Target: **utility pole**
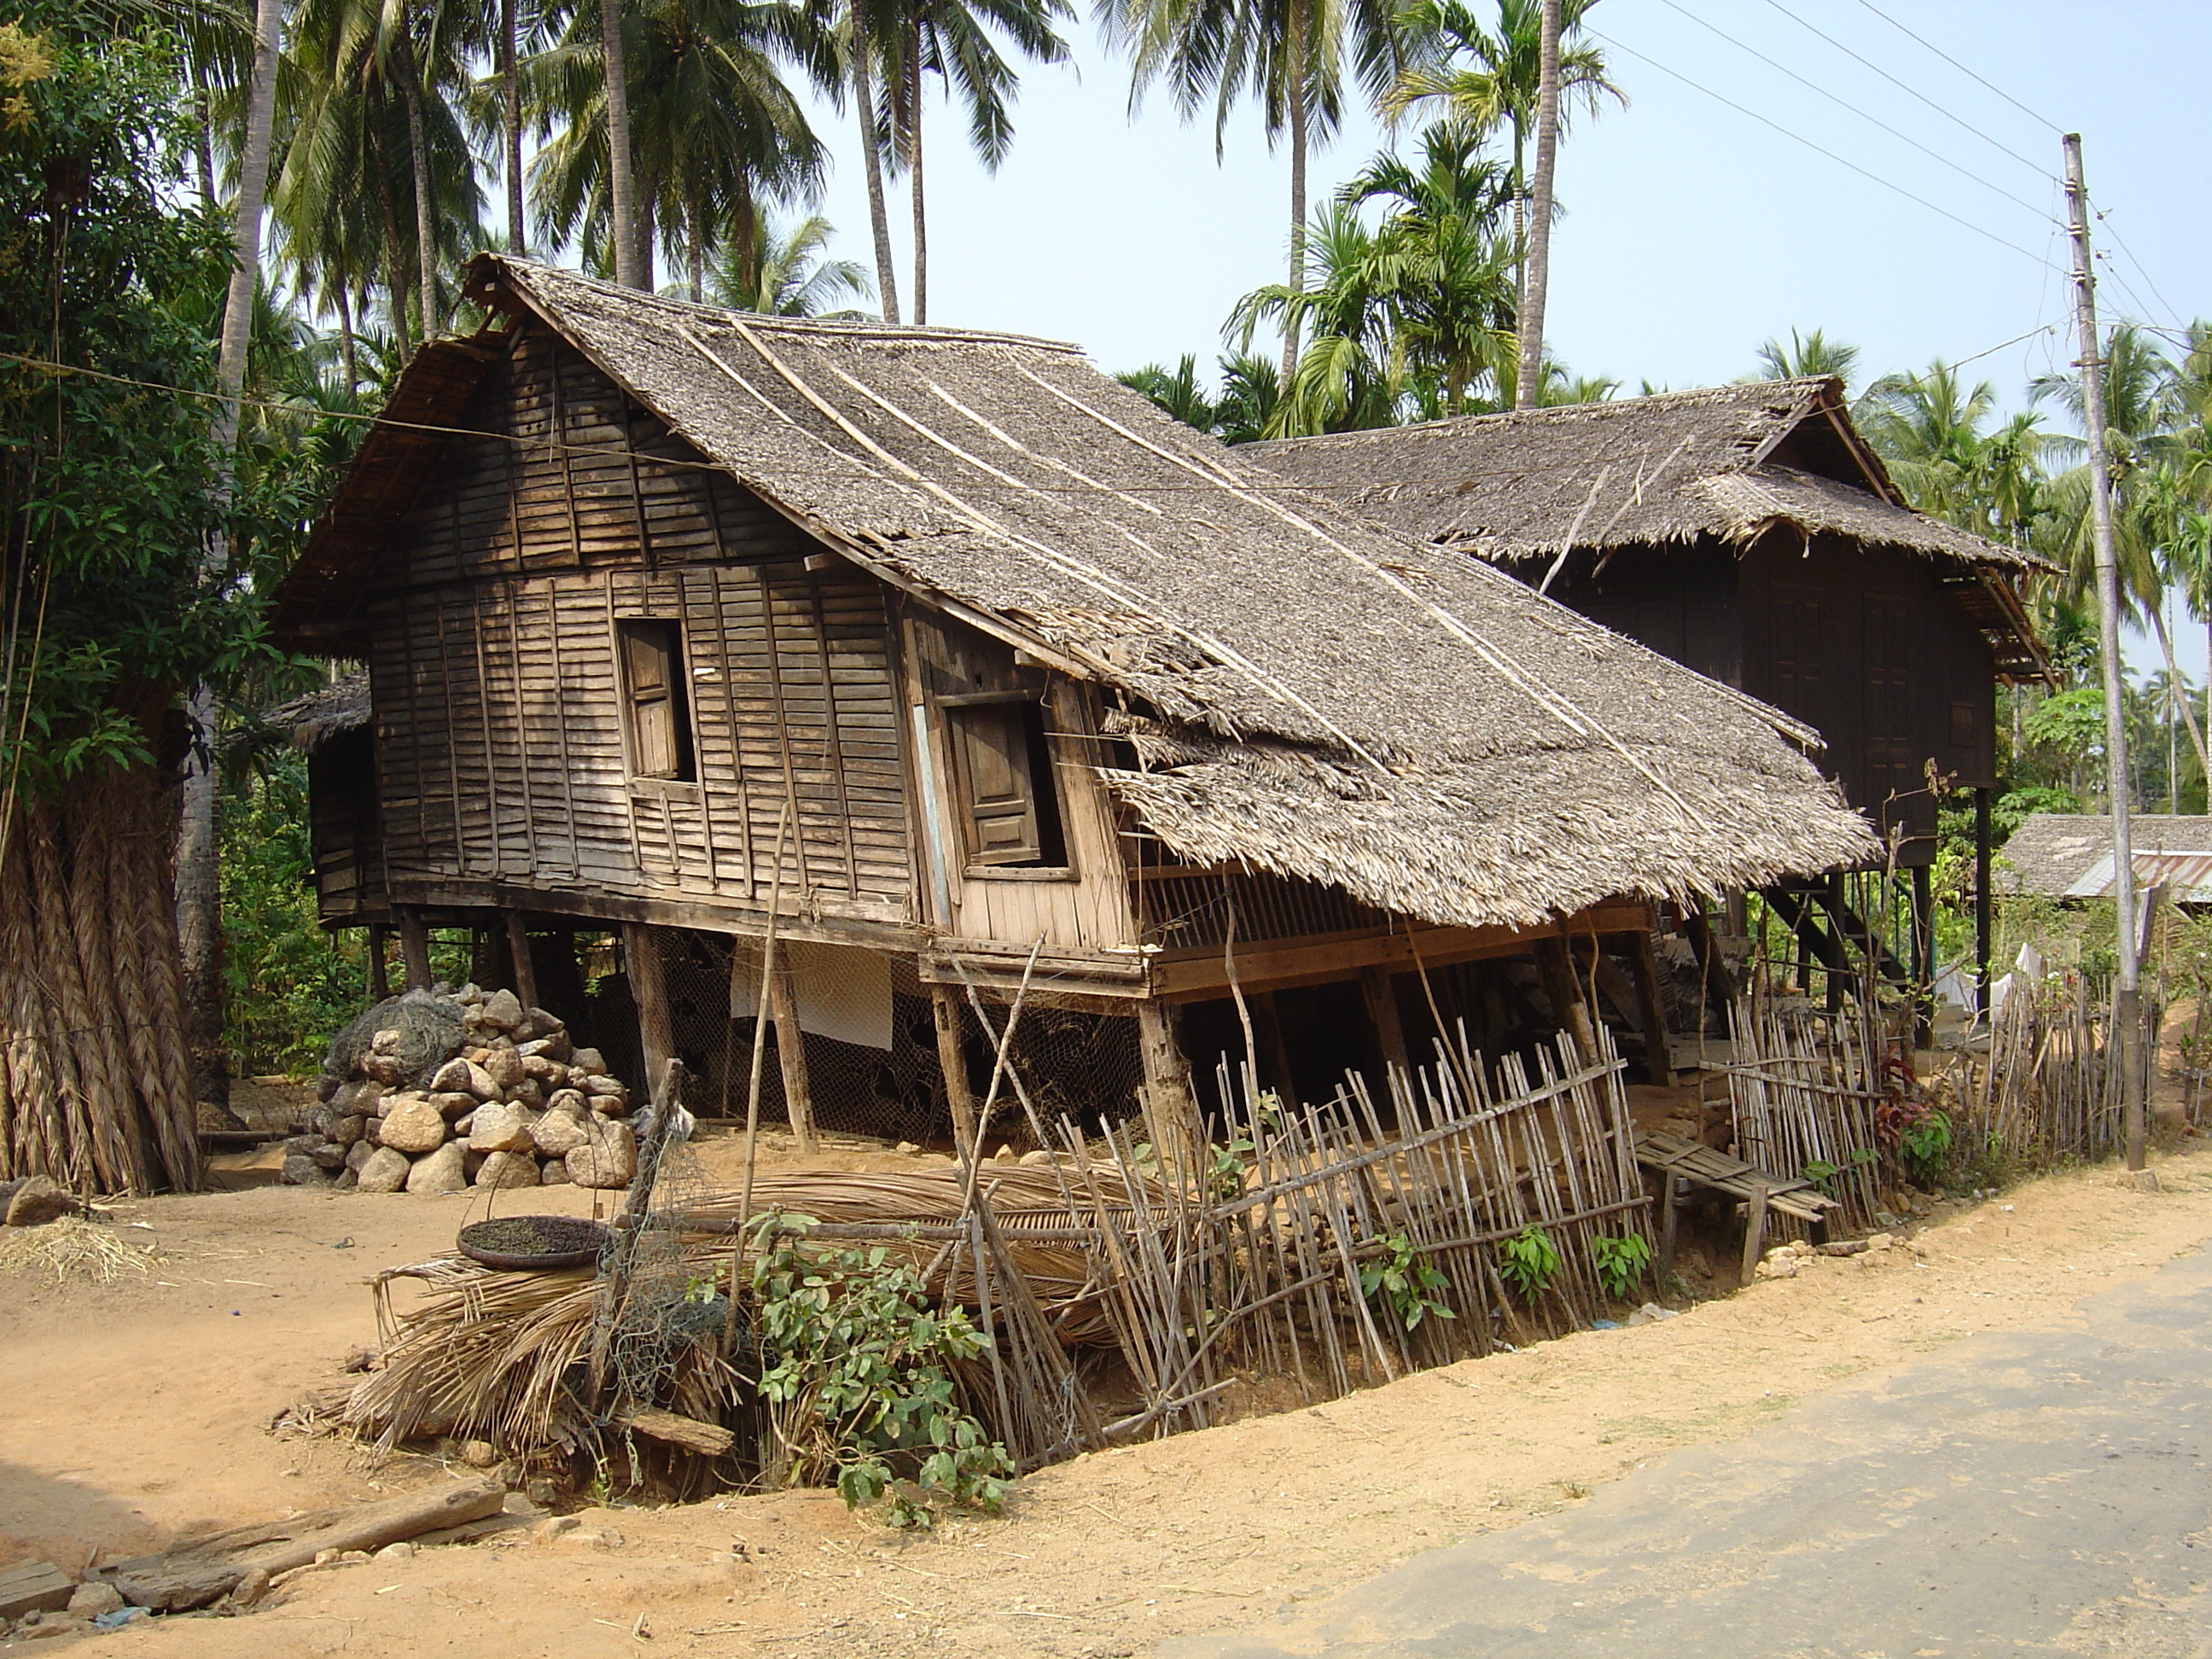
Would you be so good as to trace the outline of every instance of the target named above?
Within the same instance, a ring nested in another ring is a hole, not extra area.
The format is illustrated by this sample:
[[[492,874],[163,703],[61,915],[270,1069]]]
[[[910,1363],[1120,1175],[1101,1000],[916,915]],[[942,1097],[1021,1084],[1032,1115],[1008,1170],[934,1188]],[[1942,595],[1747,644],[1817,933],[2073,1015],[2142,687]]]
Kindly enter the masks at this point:
[[[1559,42],[1562,26],[1561,0],[1542,0],[1540,44],[1540,80],[1536,125],[1536,157],[1531,188],[1521,310],[1517,321],[1518,368],[1514,408],[1533,408],[1539,402],[1548,281],[1548,255],[1559,127]]]
[[[2120,646],[2118,583],[2113,531],[2102,358],[2095,309],[2094,269],[2080,135],[2069,133],[2063,137],[2066,186],[2071,217],[2076,317],[2091,481],[2091,500],[2106,712],[2106,732],[2117,919],[2118,970],[2112,1012],[2113,1048],[2121,1068],[2126,1164],[2130,1172],[2144,1170],[2145,1112],[2139,1053],[2140,998],[2136,893],[2131,853],[2130,781]]]

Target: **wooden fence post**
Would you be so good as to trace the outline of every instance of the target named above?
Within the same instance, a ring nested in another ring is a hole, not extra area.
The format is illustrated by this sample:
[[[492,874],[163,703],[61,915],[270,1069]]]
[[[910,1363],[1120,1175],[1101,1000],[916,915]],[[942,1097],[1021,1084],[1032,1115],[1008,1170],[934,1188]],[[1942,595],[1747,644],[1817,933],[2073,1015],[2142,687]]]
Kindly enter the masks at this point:
[[[939,1057],[954,1130],[955,1143],[963,1160],[975,1143],[975,1105],[965,1058],[960,1002],[950,987],[934,983],[929,988],[935,1027]]]
[[[780,963],[775,970],[763,975],[763,1000],[772,1018],[783,1083],[789,1127],[799,1151],[811,1151],[815,1139],[810,1085],[802,1031],[786,969]]]
[[[625,922],[622,927],[624,969],[638,1018],[641,1059],[645,1072],[644,1091],[651,1096],[663,1089],[665,1067],[676,1051],[672,1021],[655,929],[645,924]]]

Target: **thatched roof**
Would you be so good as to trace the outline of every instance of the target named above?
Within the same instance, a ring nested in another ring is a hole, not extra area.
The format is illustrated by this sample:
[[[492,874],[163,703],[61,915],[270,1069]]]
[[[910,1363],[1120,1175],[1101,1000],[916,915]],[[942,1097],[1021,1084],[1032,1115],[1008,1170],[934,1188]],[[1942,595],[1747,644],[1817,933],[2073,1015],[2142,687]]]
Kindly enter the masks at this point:
[[[1176,853],[1336,884],[1372,905],[1448,924],[1527,923],[1619,894],[1666,896],[1750,884],[1871,856],[1872,838],[1796,746],[1817,740],[1786,717],[1544,600],[1500,572],[1359,523],[1163,415],[1064,345],[988,333],[802,321],[696,307],[521,262],[482,255],[471,270],[471,296],[553,326],[710,459],[821,541],[885,579],[1103,689],[1140,762],[1101,775]],[[281,602],[295,617],[313,615],[318,588],[358,583],[360,553],[313,546]],[[400,471],[372,432],[360,465],[386,501]],[[356,550],[349,487],[331,515],[332,536]]]
[[[334,737],[367,726],[372,716],[369,677],[365,668],[353,668],[340,674],[329,684],[262,710],[258,724],[287,734],[295,747],[311,752]]]
[[[2040,813],[2027,817],[2003,848],[1992,886],[2002,892],[2061,898],[2087,898],[2110,896],[2115,888],[2111,817],[2106,816]],[[2139,886],[2167,885],[2176,902],[2212,903],[2212,817],[2198,815],[2134,814],[2130,820],[2132,864]]]
[[[1595,552],[1712,538],[1743,548],[1778,528],[1804,538],[1826,533],[1930,557],[1962,580],[1960,599],[1991,640],[2005,672],[2039,674],[2041,659],[2010,581],[2043,561],[1916,512],[1904,503],[1878,459],[1852,427],[1839,380],[1828,377],[1746,384],[1246,446],[1243,453],[1370,520],[1423,540],[1456,546],[1504,564],[1555,558],[1565,545]]]

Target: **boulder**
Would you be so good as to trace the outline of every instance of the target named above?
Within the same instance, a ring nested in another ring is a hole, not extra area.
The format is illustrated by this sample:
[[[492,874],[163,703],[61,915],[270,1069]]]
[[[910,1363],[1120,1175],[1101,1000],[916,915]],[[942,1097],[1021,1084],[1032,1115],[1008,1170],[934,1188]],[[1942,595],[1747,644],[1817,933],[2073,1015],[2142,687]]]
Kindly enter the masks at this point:
[[[349,1171],[356,1172],[378,1149],[373,1142],[364,1138],[355,1142],[347,1151],[346,1165]]]
[[[367,1079],[388,1086],[397,1086],[406,1081],[406,1073],[401,1058],[395,1054],[372,1052],[363,1054],[358,1063],[360,1069]]]
[[[592,1098],[597,1109],[611,1109],[601,1103],[627,1097],[627,1088],[620,1080],[601,1073],[586,1074],[581,1080],[581,1091]]]
[[[13,1228],[46,1224],[65,1214],[82,1212],[83,1206],[76,1197],[44,1175],[34,1175],[24,1180],[6,1202],[5,1224]],[[292,1160],[287,1159],[288,1170]]]
[[[636,1174],[635,1138],[626,1123],[602,1121],[592,1126],[590,1140],[566,1154],[567,1169],[572,1180],[581,1187],[607,1189],[626,1187]]]
[[[477,1097],[463,1090],[434,1092],[429,1096],[430,1100],[448,1120],[456,1120],[473,1111],[478,1103]]]
[[[542,1185],[550,1186],[571,1183],[571,1178],[563,1158],[552,1158],[544,1162],[541,1168],[540,1181]]]
[[[399,1027],[392,1026],[376,1030],[371,1037],[370,1048],[374,1054],[398,1055],[404,1034]]]
[[[480,1188],[502,1188],[540,1184],[537,1161],[525,1154],[509,1151],[496,1151],[486,1155],[475,1176],[475,1185]]]
[[[468,1068],[468,1079],[465,1087],[478,1101],[494,1100],[501,1097],[501,1091],[487,1070],[482,1066],[471,1062]]]
[[[331,1140],[313,1148],[308,1154],[319,1168],[335,1173],[345,1166],[347,1147]]]
[[[597,1048],[579,1048],[573,1050],[568,1060],[573,1069],[588,1075],[604,1075],[607,1070],[601,1053]]]
[[[333,1118],[329,1129],[330,1138],[342,1146],[349,1148],[362,1138],[366,1127],[366,1120],[362,1115],[349,1114]]]
[[[573,1051],[572,1042],[566,1030],[556,1030],[520,1046],[524,1056],[541,1055],[553,1060],[566,1063],[570,1060]]]
[[[317,1083],[317,1097],[319,1101],[325,1103],[331,1102],[340,1089],[345,1086],[345,1080],[335,1073],[325,1072],[319,1076]]]
[[[66,1610],[87,1620],[120,1611],[127,1604],[120,1591],[106,1581],[92,1580],[79,1583],[71,1595]]]
[[[532,1130],[532,1143],[538,1154],[549,1158],[562,1158],[571,1151],[589,1142],[590,1136],[581,1119],[568,1112],[550,1110],[538,1119]]]
[[[522,1056],[514,1048],[502,1047],[491,1049],[483,1063],[483,1069],[491,1079],[503,1098],[527,1077],[526,1065]]]
[[[542,1109],[546,1092],[536,1079],[526,1077],[507,1092],[507,1097],[512,1103],[532,1110]]]
[[[431,1093],[467,1092],[471,1088],[470,1060],[463,1057],[456,1057],[442,1065],[433,1076],[427,1086]]]
[[[450,1139],[435,1151],[415,1162],[406,1176],[405,1190],[410,1194],[441,1194],[463,1190],[469,1183],[463,1143]]]
[[[559,1017],[543,1008],[533,1006],[526,1011],[526,1018],[534,1038],[546,1038],[556,1033],[566,1032],[565,1022]]]
[[[488,1103],[476,1111],[468,1139],[471,1150],[489,1153],[526,1151],[532,1146],[532,1127],[536,1116],[520,1107],[501,1103]]]
[[[526,1012],[512,990],[501,989],[488,994],[477,1012],[479,1022],[502,1031],[512,1032],[525,1022]]]
[[[358,1189],[364,1192],[386,1194],[400,1192],[410,1176],[411,1166],[409,1159],[402,1153],[389,1147],[378,1149],[361,1167],[356,1176]]]
[[[328,1185],[332,1178],[305,1152],[295,1152],[288,1154],[283,1160],[279,1177],[281,1184],[310,1187]]]
[[[565,1063],[544,1054],[525,1054],[516,1051],[527,1076],[549,1091],[559,1090],[567,1085],[569,1068]]]
[[[374,1111],[376,1103],[386,1093],[386,1086],[369,1079],[362,1079],[343,1083],[331,1097],[330,1103],[334,1110],[363,1115]]]
[[[380,1138],[383,1148],[410,1153],[425,1153],[434,1150],[447,1140],[447,1127],[444,1115],[426,1096],[414,1095],[398,1097],[400,1103],[382,1121]]]
[[[564,1113],[575,1117],[580,1121],[589,1112],[587,1098],[581,1091],[573,1089],[563,1089],[552,1093],[545,1103],[548,1112]]]
[[[464,1036],[459,1005],[433,992],[416,990],[381,1002],[348,1024],[333,1038],[325,1061],[325,1069],[342,1077],[363,1069],[359,1063],[380,1032],[394,1029],[401,1035],[386,1058],[397,1060],[401,1081],[411,1084],[424,1081],[460,1047]]]

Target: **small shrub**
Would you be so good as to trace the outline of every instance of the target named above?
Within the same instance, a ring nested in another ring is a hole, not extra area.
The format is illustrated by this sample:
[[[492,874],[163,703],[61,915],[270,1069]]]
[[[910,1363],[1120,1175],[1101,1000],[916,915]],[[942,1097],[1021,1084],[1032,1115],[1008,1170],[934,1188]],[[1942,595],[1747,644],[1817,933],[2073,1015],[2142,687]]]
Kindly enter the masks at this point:
[[[1501,1276],[1519,1293],[1524,1302],[1533,1304],[1555,1278],[1562,1260],[1549,1234],[1533,1223],[1500,1244],[1498,1267]]]
[[[789,1462],[791,1484],[834,1485],[850,1509],[885,1501],[884,1520],[896,1528],[928,1528],[940,1504],[997,1510],[1012,1465],[1002,1445],[988,1442],[979,1422],[958,1407],[950,1365],[981,1356],[987,1345],[960,1308],[934,1309],[912,1267],[890,1260],[884,1248],[826,1249],[774,1232],[781,1218],[769,1217],[757,1228],[754,1274],[762,1368],[757,1388]]]
[[[1429,1315],[1450,1321],[1456,1316],[1437,1297],[1449,1287],[1445,1276],[1415,1252],[1406,1235],[1399,1234],[1370,1243],[1381,1244],[1384,1255],[1359,1270],[1361,1294],[1371,1303],[1380,1300],[1407,1333],[1413,1333]]]
[[[1954,1141],[1954,1130],[1950,1116],[1940,1109],[1930,1110],[1916,1121],[1904,1126],[1899,1132],[1899,1152],[1910,1172],[1921,1186],[1932,1189],[1936,1186],[1949,1160]]]
[[[1643,1279],[1652,1259],[1652,1248],[1641,1235],[1632,1234],[1618,1237],[1599,1236],[1593,1240],[1593,1259],[1597,1277],[1608,1297],[1616,1301],[1626,1301]]]

